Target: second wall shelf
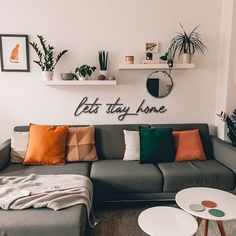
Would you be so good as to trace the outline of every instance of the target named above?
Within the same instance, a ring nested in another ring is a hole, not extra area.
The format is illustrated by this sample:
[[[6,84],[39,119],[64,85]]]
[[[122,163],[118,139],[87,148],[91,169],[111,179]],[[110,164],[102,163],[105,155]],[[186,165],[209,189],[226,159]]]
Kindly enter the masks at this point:
[[[169,68],[167,64],[120,64],[119,66],[119,70],[168,70]],[[195,68],[195,64],[193,63],[189,64],[174,64],[173,69],[193,69]]]

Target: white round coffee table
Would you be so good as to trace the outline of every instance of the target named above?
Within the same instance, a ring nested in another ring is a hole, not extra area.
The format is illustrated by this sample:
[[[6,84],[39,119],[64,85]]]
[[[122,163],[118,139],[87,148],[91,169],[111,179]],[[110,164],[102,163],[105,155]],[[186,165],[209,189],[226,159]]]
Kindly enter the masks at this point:
[[[180,209],[172,207],[157,206],[159,207],[154,207],[146,209],[139,215],[138,219],[138,223],[141,229],[146,233],[152,236],[169,236],[173,235],[178,236],[193,236],[196,232],[198,227],[197,222],[194,217]]]
[[[176,202],[180,208],[189,213],[197,217],[198,224],[199,226],[203,218],[206,220],[205,225],[205,231],[204,235],[207,236],[209,220],[213,220],[216,221],[222,236],[226,235],[223,225],[222,221],[231,220],[236,219],[236,196],[228,192],[212,188],[196,187],[192,188],[188,188],[182,190],[177,193],[175,198]],[[218,205],[212,208],[206,207],[205,206],[205,210],[200,212],[190,209],[190,204],[195,204],[202,205],[201,202],[204,201],[213,201]],[[218,209],[224,212],[224,216],[219,217],[211,215],[208,211],[211,209]]]

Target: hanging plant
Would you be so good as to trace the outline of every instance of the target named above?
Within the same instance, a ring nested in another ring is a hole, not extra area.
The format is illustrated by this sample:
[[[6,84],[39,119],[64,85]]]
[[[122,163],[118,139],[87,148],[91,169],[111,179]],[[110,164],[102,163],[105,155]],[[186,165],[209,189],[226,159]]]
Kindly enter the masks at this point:
[[[233,146],[236,146],[236,109],[234,109],[233,114],[229,116],[225,113],[223,111],[219,114],[217,114],[226,124],[228,129],[228,133],[227,134]]]

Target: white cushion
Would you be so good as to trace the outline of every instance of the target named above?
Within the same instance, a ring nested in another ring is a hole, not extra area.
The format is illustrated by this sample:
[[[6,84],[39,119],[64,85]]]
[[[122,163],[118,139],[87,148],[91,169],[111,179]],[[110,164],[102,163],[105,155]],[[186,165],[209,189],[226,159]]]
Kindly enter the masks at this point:
[[[24,159],[27,149],[29,137],[29,132],[13,132],[11,138],[11,162],[14,163],[22,163]]]
[[[139,131],[134,131],[124,130],[124,134],[125,144],[126,146],[123,160],[127,161],[140,160],[140,142]]]

